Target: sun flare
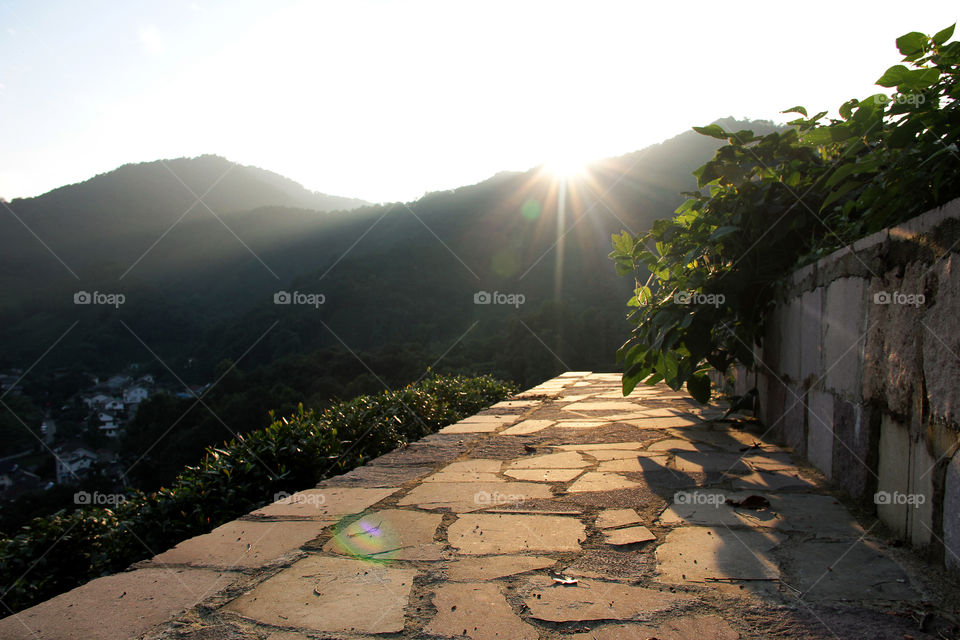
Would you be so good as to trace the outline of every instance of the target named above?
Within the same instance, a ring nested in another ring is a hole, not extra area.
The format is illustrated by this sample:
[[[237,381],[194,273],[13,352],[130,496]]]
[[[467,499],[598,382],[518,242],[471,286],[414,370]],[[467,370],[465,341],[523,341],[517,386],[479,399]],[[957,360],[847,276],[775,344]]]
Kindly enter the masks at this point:
[[[569,153],[561,153],[553,156],[544,163],[544,168],[556,177],[563,178],[574,178],[584,175],[586,171],[586,164],[581,156]]]

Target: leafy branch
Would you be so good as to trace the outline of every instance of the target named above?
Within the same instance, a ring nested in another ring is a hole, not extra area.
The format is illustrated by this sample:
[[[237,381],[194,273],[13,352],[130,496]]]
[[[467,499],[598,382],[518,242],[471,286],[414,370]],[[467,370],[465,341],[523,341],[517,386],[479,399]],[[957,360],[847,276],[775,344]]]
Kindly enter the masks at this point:
[[[960,112],[956,103],[959,96],[960,42],[948,42],[955,30],[953,25],[931,36],[911,31],[896,41],[904,63],[890,67],[876,83],[895,91],[847,101],[838,109],[839,118],[828,118],[825,111],[810,115],[802,105],[783,112],[798,114],[786,130],[758,137],[749,129],[730,133],[715,123],[693,130],[727,142],[712,159],[694,172],[699,186],[675,212],[674,218],[657,220],[649,232],[635,237],[626,232],[613,236],[611,257],[620,275],[633,275],[637,286],[627,305],[634,330],[617,355],[624,367],[623,392],[628,395],[638,383],[664,381],[676,390],[685,385],[693,397],[704,403],[711,397],[710,367],[724,372],[733,362],[753,367],[755,349],[761,345],[765,319],[792,270],[868,234],[904,220],[960,196]]]

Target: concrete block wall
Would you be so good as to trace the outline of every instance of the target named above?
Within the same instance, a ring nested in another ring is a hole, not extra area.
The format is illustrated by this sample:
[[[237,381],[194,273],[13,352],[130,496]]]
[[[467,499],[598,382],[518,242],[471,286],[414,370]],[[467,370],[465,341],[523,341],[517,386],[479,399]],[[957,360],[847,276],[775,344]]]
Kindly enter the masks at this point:
[[[960,571],[960,395],[960,198],[898,226],[876,233],[793,273],[785,298],[770,313],[756,371],[737,371],[739,393],[756,384],[761,400],[760,419],[783,441],[864,504],[875,508],[879,518],[901,537]]]

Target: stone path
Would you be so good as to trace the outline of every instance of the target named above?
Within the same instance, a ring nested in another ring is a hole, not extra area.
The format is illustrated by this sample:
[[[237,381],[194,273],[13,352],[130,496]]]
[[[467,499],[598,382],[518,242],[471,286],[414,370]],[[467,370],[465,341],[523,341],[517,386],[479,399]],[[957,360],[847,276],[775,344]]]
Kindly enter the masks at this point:
[[[0,638],[99,638],[304,640],[308,638],[424,638],[617,640],[621,639],[854,638],[935,638],[917,627],[922,615],[930,616],[930,578],[912,569],[905,551],[886,546],[870,521],[859,522],[813,471],[796,463],[787,451],[734,423],[719,421],[716,407],[701,408],[667,387],[640,388],[624,400],[617,375],[569,372],[371,463],[184,542],[125,573],[100,579],[0,622]]]

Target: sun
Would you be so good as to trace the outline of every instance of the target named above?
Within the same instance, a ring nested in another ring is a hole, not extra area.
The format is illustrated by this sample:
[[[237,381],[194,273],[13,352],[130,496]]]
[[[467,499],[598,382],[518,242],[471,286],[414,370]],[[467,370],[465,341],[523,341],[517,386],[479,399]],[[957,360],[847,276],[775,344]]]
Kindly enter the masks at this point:
[[[586,173],[586,165],[582,156],[573,152],[564,152],[554,154],[544,162],[544,168],[556,177],[561,178],[574,178],[582,176]]]

